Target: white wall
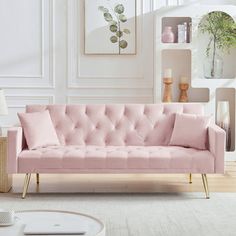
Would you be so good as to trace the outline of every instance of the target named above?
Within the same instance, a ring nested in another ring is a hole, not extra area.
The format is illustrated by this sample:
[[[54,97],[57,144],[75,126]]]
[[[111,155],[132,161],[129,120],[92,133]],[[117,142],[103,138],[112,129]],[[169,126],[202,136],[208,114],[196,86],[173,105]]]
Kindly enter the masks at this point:
[[[102,56],[84,55],[83,50],[84,38],[83,5],[85,0],[0,0],[0,87],[4,88],[7,95],[7,100],[9,107],[9,116],[0,118],[1,123],[6,125],[16,123],[16,111],[23,111],[26,104],[71,103],[149,103],[153,102],[153,80],[154,56],[153,33],[154,29],[153,14],[154,10],[163,6],[187,3],[187,0],[137,0],[137,10],[138,14],[137,27],[137,55],[121,56]]]
[[[84,39],[84,21],[83,0],[0,0],[0,28],[1,32],[0,43],[0,87],[4,88],[7,95],[7,101],[10,108],[10,114],[6,117],[1,117],[1,122],[5,124],[16,123],[16,112],[24,109],[25,104],[70,103],[149,103],[153,101],[153,16],[154,0],[137,0],[137,11],[138,15],[137,26],[137,55],[121,56],[104,56],[84,55],[83,51]]]

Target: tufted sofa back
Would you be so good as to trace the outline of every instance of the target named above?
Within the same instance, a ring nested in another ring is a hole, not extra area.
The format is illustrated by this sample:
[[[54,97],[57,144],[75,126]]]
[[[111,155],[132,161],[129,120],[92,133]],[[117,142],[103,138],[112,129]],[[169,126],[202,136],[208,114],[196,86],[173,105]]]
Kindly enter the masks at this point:
[[[60,141],[62,145],[78,145],[121,146],[125,145],[134,146],[143,146],[168,145],[173,129],[175,117],[175,113],[203,114],[203,106],[200,104],[152,104],[148,105],[140,104],[132,104],[88,105],[28,105],[25,112],[37,112],[45,110],[49,110],[53,123]]]

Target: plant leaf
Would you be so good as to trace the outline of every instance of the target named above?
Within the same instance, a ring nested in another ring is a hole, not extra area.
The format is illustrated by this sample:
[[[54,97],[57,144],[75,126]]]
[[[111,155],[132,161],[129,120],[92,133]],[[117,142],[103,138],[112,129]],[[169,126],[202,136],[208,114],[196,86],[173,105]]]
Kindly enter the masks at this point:
[[[224,12],[219,11],[215,11],[206,15],[202,20],[199,25],[199,29],[202,34],[206,34],[205,33],[209,34],[209,42],[206,49],[206,55],[209,56],[210,51],[213,50],[212,46],[215,41],[216,48],[223,52],[227,52],[229,53],[231,48],[236,48],[236,24],[231,16]]]
[[[108,23],[111,25],[117,25],[118,24],[117,21],[113,20]]]
[[[113,32],[117,32],[118,28],[117,25],[110,25],[110,31]]]
[[[112,43],[117,43],[118,42],[118,38],[116,36],[112,36],[111,35],[110,40]]]
[[[114,11],[119,14],[122,14],[123,13],[125,9],[123,5],[124,4],[119,4],[115,6]]]
[[[99,6],[98,9],[99,11],[103,11],[104,10],[104,6]]]
[[[99,6],[98,9],[98,10],[103,12],[104,13],[108,13],[110,11],[108,9],[103,6]]]
[[[127,48],[128,44],[129,43],[125,40],[121,40],[119,44],[120,48],[124,49]]]
[[[117,31],[116,34],[117,37],[121,38],[123,36],[123,32],[121,31]]]
[[[124,23],[125,22],[127,21],[127,17],[124,15],[123,14],[119,15],[119,17],[120,21]]]
[[[113,20],[113,18],[111,14],[109,13],[104,13],[104,17],[107,22],[109,22]]]
[[[106,8],[104,8],[103,11],[105,13],[109,13],[109,10]]]
[[[124,29],[123,32],[127,34],[130,34],[131,33],[129,29]]]

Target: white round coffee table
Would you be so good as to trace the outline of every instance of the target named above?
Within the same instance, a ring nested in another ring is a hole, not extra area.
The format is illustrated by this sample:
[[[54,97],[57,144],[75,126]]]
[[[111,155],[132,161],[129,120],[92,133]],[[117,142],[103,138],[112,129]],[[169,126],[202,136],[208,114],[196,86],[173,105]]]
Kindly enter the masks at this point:
[[[0,227],[0,235],[3,236],[20,236],[24,235],[24,228],[26,224],[28,224],[38,222],[43,225],[44,222],[55,222],[55,218],[59,223],[62,222],[62,223],[66,221],[70,222],[72,221],[76,221],[80,224],[86,224],[87,232],[83,235],[88,236],[105,236],[105,225],[99,220],[91,216],[74,212],[61,211],[43,210],[32,210],[30,211],[24,211],[16,212],[16,221],[14,225],[12,226],[4,227]]]

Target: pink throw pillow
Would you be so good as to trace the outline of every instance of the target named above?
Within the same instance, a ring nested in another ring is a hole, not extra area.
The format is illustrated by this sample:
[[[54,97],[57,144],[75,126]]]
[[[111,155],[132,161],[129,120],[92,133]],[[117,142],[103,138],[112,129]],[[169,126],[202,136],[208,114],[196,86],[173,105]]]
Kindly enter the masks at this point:
[[[42,147],[44,147],[56,145],[60,145],[59,141],[48,110],[42,112],[26,113],[18,113],[18,116],[20,120],[24,133],[28,147],[30,150],[35,149]]]
[[[206,116],[189,114],[176,114],[175,122],[174,127],[169,145],[188,147],[195,148],[195,149],[206,150],[207,148],[206,144],[207,144],[208,127],[210,122],[211,118],[210,116]]]

